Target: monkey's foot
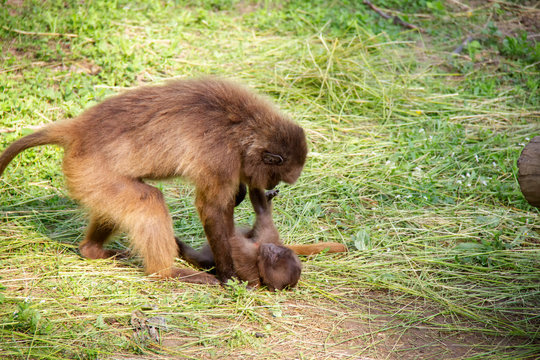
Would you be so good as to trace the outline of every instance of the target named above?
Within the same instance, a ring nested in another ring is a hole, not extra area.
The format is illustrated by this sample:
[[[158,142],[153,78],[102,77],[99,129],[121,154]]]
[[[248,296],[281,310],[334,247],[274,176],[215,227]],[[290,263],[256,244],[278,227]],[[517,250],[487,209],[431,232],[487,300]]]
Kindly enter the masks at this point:
[[[219,285],[220,281],[213,275],[209,274],[205,272],[201,272],[187,269],[174,268],[172,274],[172,278],[175,278],[183,282],[194,283],[198,284]]]
[[[86,244],[81,244],[79,247],[80,254],[84,257],[90,259],[98,259],[115,258],[120,259],[129,257],[130,253],[129,251],[123,251],[107,249],[103,249],[101,246],[94,244],[88,243]]]

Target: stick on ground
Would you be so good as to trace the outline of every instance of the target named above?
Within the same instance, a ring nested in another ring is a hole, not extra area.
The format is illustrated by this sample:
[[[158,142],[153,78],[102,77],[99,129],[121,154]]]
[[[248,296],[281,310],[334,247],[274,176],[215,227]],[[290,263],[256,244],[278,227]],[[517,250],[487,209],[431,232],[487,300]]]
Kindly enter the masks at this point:
[[[367,0],[364,0],[364,4],[371,8],[374,11],[382,17],[386,19],[392,19],[394,24],[399,25],[403,27],[415,30],[422,32],[424,32],[424,30],[418,27],[403,20],[397,16],[392,16],[387,14]]]

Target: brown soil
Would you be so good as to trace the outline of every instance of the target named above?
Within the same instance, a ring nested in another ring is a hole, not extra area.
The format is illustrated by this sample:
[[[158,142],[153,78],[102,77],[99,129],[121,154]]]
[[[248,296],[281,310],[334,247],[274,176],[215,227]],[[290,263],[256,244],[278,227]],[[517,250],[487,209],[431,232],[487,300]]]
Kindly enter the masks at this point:
[[[499,356],[525,343],[525,339],[496,336],[488,336],[472,329],[481,329],[481,324],[474,324],[455,316],[444,315],[421,299],[406,298],[385,292],[366,291],[336,302],[320,299],[308,303],[291,301],[281,305],[279,313],[269,311],[263,321],[246,323],[244,317],[236,322],[223,319],[215,319],[210,322],[213,335],[206,338],[176,333],[172,331],[164,334],[156,348],[167,353],[180,353],[184,356],[203,359],[349,359],[363,360],[386,359],[394,360],[423,359],[463,359],[495,349]],[[144,359],[144,355],[128,359]],[[127,359],[121,356],[112,358]],[[164,356],[164,359],[175,358]]]

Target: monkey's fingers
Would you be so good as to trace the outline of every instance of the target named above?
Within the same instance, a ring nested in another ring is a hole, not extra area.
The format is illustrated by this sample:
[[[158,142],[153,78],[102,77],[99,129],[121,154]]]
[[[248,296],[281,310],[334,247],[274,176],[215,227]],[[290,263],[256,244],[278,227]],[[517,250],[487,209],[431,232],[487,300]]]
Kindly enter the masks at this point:
[[[272,189],[274,190],[269,190],[265,192],[265,195],[268,202],[269,202],[275,197],[279,194],[279,189]]]

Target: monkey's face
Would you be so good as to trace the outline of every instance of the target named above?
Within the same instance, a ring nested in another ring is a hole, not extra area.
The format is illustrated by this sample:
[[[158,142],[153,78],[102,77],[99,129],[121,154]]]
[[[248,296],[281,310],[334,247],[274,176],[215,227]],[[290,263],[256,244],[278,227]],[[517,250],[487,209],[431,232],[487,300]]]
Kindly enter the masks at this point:
[[[266,167],[267,175],[265,183],[262,188],[269,190],[273,189],[282,181],[289,184],[292,184],[296,182],[302,172],[305,160],[305,157],[302,157],[302,160],[293,159],[287,160],[283,160],[283,163],[278,165],[269,165],[265,163]]]
[[[270,291],[281,290],[287,288],[293,288],[297,283],[300,277],[301,271],[301,262],[293,251],[285,247],[269,243],[259,245],[259,251],[258,262],[259,272],[261,280],[261,284],[265,285]]]
[[[285,131],[277,132],[271,137],[262,143],[255,143],[247,152],[243,162],[243,181],[251,187],[270,190],[274,188],[282,181],[292,184],[298,179],[304,166],[307,154],[307,147],[305,135],[303,129],[296,125],[292,124],[290,128]]]

